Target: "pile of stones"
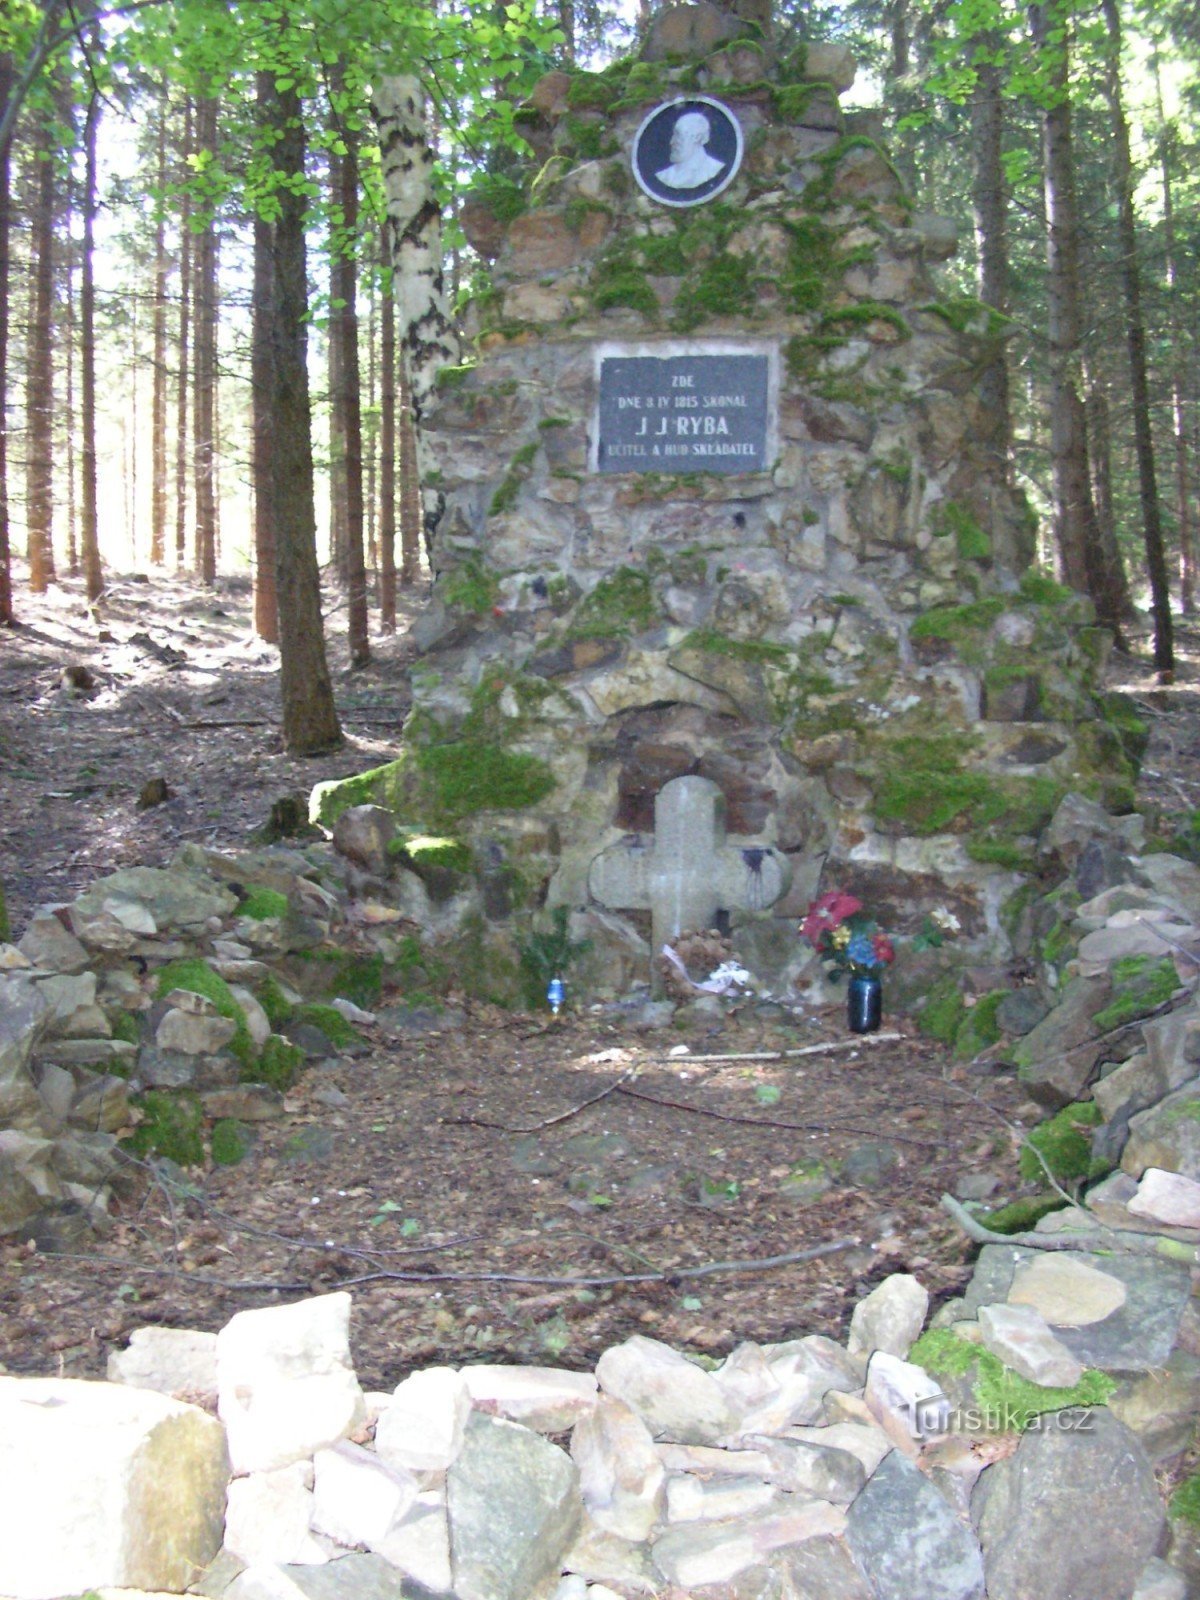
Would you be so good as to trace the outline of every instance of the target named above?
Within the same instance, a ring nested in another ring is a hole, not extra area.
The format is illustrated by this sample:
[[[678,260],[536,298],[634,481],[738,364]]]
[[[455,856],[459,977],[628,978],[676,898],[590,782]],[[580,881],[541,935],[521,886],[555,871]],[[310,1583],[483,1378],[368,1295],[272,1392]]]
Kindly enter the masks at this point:
[[[1184,1600],[1196,1559],[1195,1535],[1170,1527],[1153,1471],[1194,1415],[1168,1380],[1174,1351],[1198,1334],[1185,1268],[1159,1261],[1139,1276],[1123,1258],[986,1251],[968,1294],[922,1335],[929,1297],[914,1277],[893,1275],[857,1305],[845,1346],[813,1334],[775,1345],[742,1344],[711,1370],[641,1335],[604,1352],[594,1373],[485,1365],[415,1371],[390,1393],[363,1393],[349,1358],[350,1295],[341,1293],[237,1315],[217,1335],[145,1327],[110,1362],[110,1383],[0,1377],[0,1454],[10,1520],[0,1555],[0,1590],[18,1600],[42,1600],[87,1589],[192,1592],[229,1600],[433,1600],[684,1600],[819,1596],[824,1600],[1013,1600],[1036,1593],[1043,1600]]]

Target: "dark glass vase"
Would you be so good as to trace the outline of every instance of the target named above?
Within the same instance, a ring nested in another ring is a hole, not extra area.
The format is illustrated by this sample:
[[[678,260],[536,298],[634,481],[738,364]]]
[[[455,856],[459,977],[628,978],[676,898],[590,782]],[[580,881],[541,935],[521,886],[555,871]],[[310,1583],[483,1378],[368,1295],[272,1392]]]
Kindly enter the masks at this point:
[[[866,1033],[875,1031],[880,1027],[882,1011],[882,984],[878,977],[867,975],[850,976],[847,999],[848,1029],[853,1033]]]

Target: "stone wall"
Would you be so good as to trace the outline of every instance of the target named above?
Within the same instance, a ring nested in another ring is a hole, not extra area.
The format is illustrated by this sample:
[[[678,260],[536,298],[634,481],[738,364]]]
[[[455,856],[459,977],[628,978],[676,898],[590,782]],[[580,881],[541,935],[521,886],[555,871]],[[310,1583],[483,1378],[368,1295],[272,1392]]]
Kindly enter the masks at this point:
[[[1004,906],[1033,860],[1034,841],[1068,787],[1127,808],[1138,736],[1137,720],[1095,698],[1108,644],[1082,601],[1030,569],[1032,528],[1026,507],[1006,486],[975,380],[1006,332],[994,311],[939,287],[934,266],[955,250],[952,228],[915,208],[885,153],[838,104],[855,71],[844,49],[811,45],[778,62],[751,26],[702,5],[667,11],[642,56],[597,74],[550,73],[518,116],[537,157],[522,174],[487,179],[464,213],[469,235],[493,268],[468,311],[478,358],[446,373],[428,424],[445,506],[435,537],[433,602],[415,629],[421,651],[403,760],[371,781],[322,801],[324,821],[364,797],[389,805],[410,829],[466,842],[475,864],[454,912],[414,885],[414,908],[434,924],[482,915],[499,950],[548,907],[569,907],[575,936],[592,941],[587,987],[611,995],[649,967],[645,908],[601,905],[588,885],[592,859],[634,833],[649,835],[657,793],[678,776],[702,776],[723,794],[729,834],[778,852],[792,887],[771,909],[736,912],[739,952],[767,981],[785,983],[801,964],[793,920],[821,885],[856,891],[895,933],[914,934],[933,907],[951,908],[965,931],[959,952],[1004,954]],[[595,471],[598,362],[604,351],[650,354],[685,350],[766,352],[772,365],[771,459],[752,474]],[[630,144],[657,103],[695,93],[720,101],[741,123],[746,157],[733,185],[707,204],[672,210],[645,195],[630,175]]]

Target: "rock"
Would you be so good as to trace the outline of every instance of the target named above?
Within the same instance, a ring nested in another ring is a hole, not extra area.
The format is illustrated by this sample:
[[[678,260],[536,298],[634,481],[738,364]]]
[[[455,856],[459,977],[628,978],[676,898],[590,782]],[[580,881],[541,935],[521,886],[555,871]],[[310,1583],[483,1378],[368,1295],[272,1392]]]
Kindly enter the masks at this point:
[[[42,1209],[43,1195],[25,1172],[21,1170],[13,1156],[5,1154],[0,1148],[0,1237],[19,1231]]]
[[[226,1426],[235,1472],[265,1471],[299,1460],[353,1432],[365,1418],[364,1400],[351,1364],[348,1344],[350,1296],[342,1291],[288,1305],[237,1313],[218,1335],[217,1354],[219,1399],[217,1412]]]
[[[403,1573],[379,1555],[350,1553],[319,1566],[259,1564],[248,1568],[237,1576],[224,1592],[223,1600],[414,1600],[412,1590]]]
[[[215,1054],[231,1041],[237,1031],[235,1020],[217,1014],[199,1015],[173,1007],[165,1012],[155,1033],[155,1044],[160,1051],[172,1051],[191,1056]]]
[[[1094,840],[1113,844],[1119,849],[1132,843],[1138,831],[1133,818],[1113,818],[1100,805],[1076,793],[1070,793],[1065,796],[1040,841],[1040,850],[1043,855],[1060,859],[1069,869],[1073,867],[1088,844]],[[1135,823],[1143,824],[1139,816]]]
[[[1152,1557],[1143,1569],[1130,1600],[1188,1600],[1188,1584],[1184,1573],[1156,1557]]]
[[[929,1293],[909,1274],[894,1274],[886,1279],[857,1304],[851,1318],[848,1342],[849,1353],[868,1356],[878,1349],[903,1359],[920,1334],[929,1307]]]
[[[345,1440],[334,1446],[316,1451],[313,1460],[313,1491],[312,1528],[345,1546],[364,1545],[378,1551],[417,1500],[420,1486],[412,1475],[388,1466],[373,1453]]]
[[[972,1513],[984,1553],[988,1600],[1024,1600],[1031,1595],[1087,1595],[1089,1600],[1126,1600],[1162,1537],[1166,1518],[1150,1464],[1131,1431],[1103,1408],[1050,1413],[1043,1428],[1025,1432],[1014,1456],[985,1470],[972,1497]]]
[[[91,959],[85,946],[70,932],[52,910],[43,909],[35,915],[18,944],[17,948],[37,969],[62,973],[80,973],[88,967]]]
[[[1002,1304],[981,1307],[978,1316],[984,1346],[1014,1371],[1031,1382],[1046,1387],[1072,1388],[1081,1379],[1083,1367],[1053,1334],[1043,1316],[1030,1304]]]
[[[211,880],[174,867],[167,869],[136,867],[122,870],[100,880],[74,902],[71,911],[83,919],[98,919],[107,915],[137,933],[170,932],[203,933],[210,918],[227,918],[236,910],[237,897]],[[137,907],[150,916],[154,926],[150,926],[129,907]]]
[[[280,1090],[266,1084],[241,1083],[201,1091],[199,1097],[206,1116],[212,1120],[230,1119],[251,1123],[277,1120],[285,1114],[284,1097]]]
[[[622,1344],[604,1351],[595,1370],[603,1392],[623,1401],[641,1417],[655,1436],[687,1443],[708,1444],[730,1433],[737,1420],[734,1413],[715,1378],[663,1343],[636,1334]]]
[[[891,1452],[851,1507],[846,1532],[847,1543],[858,1565],[868,1577],[879,1600],[984,1600],[984,1562],[977,1541],[931,1481],[898,1451]]]
[[[907,1454],[915,1454],[918,1442],[944,1433],[948,1428],[949,1404],[937,1382],[922,1368],[878,1350],[872,1357],[868,1369],[864,1398],[868,1409],[898,1448]]]
[[[710,54],[747,31],[735,16],[708,0],[698,0],[698,3],[670,5],[655,14],[641,51],[641,58],[647,62],[662,62],[677,56],[699,61]]]
[[[840,94],[852,87],[856,74],[856,64],[853,51],[849,46],[843,44],[813,41],[806,44],[804,72],[805,77],[814,81],[828,83]],[[948,219],[933,219],[942,222]]]
[[[898,1149],[888,1141],[876,1140],[863,1143],[852,1149],[841,1165],[841,1177],[844,1183],[860,1188],[875,1189],[884,1186],[898,1169],[900,1159]]]
[[[1091,1078],[1103,1048],[1096,1036],[1092,1018],[1111,998],[1111,982],[1106,976],[1075,980],[1069,983],[1058,1006],[1020,1040],[1013,1053],[1021,1082],[1035,1100],[1055,1110],[1077,1101]]]
[[[396,833],[396,819],[392,812],[375,805],[362,805],[349,808],[338,817],[333,828],[333,843],[338,852],[358,864],[377,877],[385,876],[389,865],[388,847]]]
[[[463,1375],[446,1366],[417,1371],[398,1385],[390,1402],[377,1421],[375,1440],[376,1453],[390,1466],[413,1472],[444,1471],[453,1463],[460,1449],[472,1405]]]
[[[37,985],[9,978],[0,981],[0,1126],[30,1127],[38,1125],[41,1102],[29,1071],[29,1063],[33,1049],[41,1037],[48,1017],[48,1006]]]
[[[772,1552],[813,1539],[842,1533],[846,1523],[844,1511],[817,1501],[798,1509],[753,1515],[719,1523],[684,1523],[671,1526],[653,1542],[653,1561],[667,1581],[688,1590],[726,1582],[750,1568]]]
[[[4,1538],[0,1542],[0,1592],[16,1600],[41,1600],[105,1586],[181,1592],[209,1564],[221,1544],[229,1464],[223,1428],[206,1413],[149,1391],[83,1381],[0,1377],[0,1479],[4,1484]]]
[[[815,1427],[795,1427],[788,1430],[788,1438],[834,1450],[855,1457],[862,1465],[866,1476],[870,1477],[893,1446],[885,1432],[875,1424],[844,1422]]]
[[[1200,869],[1194,864],[1166,852],[1140,856],[1136,864],[1139,877],[1155,891],[1176,906],[1186,919],[1194,924],[1200,924]],[[1135,820],[1143,822],[1139,815]]]
[[[831,1441],[821,1440],[815,1443],[761,1437],[747,1441],[758,1447],[766,1458],[767,1469],[763,1476],[781,1490],[806,1496],[816,1496],[835,1504],[848,1504],[861,1489],[866,1475],[862,1462],[856,1454],[833,1446]]]
[[[752,1476],[730,1476],[709,1481],[687,1474],[677,1474],[666,1481],[666,1503],[667,1521],[671,1523],[722,1520],[745,1516],[764,1510],[769,1506],[778,1507],[779,1495],[772,1485]]]
[[[530,1431],[515,1424],[473,1413],[467,1422],[462,1447],[446,1476],[454,1589],[461,1600],[526,1600],[561,1572],[563,1559],[580,1527],[579,1484],[576,1469],[563,1451]]]
[[[1136,1194],[1126,1203],[1130,1212],[1168,1226],[1195,1229],[1200,1229],[1200,1182],[1177,1173],[1150,1167],[1143,1172]]]
[[[249,1566],[259,1563],[287,1563],[322,1564],[329,1556],[310,1531],[314,1499],[310,1487],[311,1469],[307,1462],[296,1462],[291,1465],[238,1478],[229,1485],[226,1513],[225,1548]]]
[[[576,1427],[571,1441],[570,1454],[578,1469],[584,1506],[597,1526],[608,1532],[634,1542],[648,1538],[659,1518],[665,1474],[647,1425],[624,1403],[604,1395]]]
[[[598,1384],[592,1375],[555,1369],[480,1364],[463,1367],[462,1377],[472,1404],[476,1409],[520,1423],[539,1432],[554,1433],[567,1431],[589,1414],[597,1404]]]
[[[129,1083],[121,1077],[103,1075],[87,1075],[78,1090],[71,1108],[70,1122],[105,1133],[114,1133],[132,1124],[134,1119],[129,1104]]]
[[[201,1331],[150,1326],[134,1329],[125,1350],[110,1352],[107,1364],[108,1381],[152,1390],[204,1406],[215,1404],[218,1392],[217,1371],[217,1335]]]
[[[1200,1357],[1177,1348],[1164,1365],[1124,1381],[1109,1401],[1109,1410],[1135,1433],[1152,1463],[1157,1464],[1176,1455],[1191,1442],[1197,1417],[1200,1413]]]
[[[1129,1137],[1121,1157],[1122,1170],[1139,1179],[1149,1167],[1163,1169],[1200,1182],[1200,1077],[1195,1077],[1149,1109],[1134,1116],[1130,1122]]]
[[[1021,1247],[988,1245],[981,1249],[972,1280],[961,1303],[960,1315],[972,1316],[981,1305],[1002,1302],[1032,1304],[1054,1329],[1058,1338],[1082,1364],[1115,1373],[1134,1373],[1164,1366],[1174,1347],[1189,1294],[1188,1270],[1182,1264],[1162,1258],[1058,1252],[1048,1254]]]
[[[996,1008],[996,1022],[1005,1034],[1017,1037],[1025,1036],[1044,1019],[1049,1009],[1038,990],[1032,987],[1022,987],[1006,995]]]

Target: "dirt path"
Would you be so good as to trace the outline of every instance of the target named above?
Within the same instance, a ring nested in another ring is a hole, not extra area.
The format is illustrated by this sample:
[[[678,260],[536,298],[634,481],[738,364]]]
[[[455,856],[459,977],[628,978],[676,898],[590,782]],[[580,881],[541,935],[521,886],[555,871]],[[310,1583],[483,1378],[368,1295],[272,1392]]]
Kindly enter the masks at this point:
[[[706,1034],[633,1034],[600,1015],[551,1022],[490,1011],[461,996],[423,1028],[373,1036],[372,1054],[307,1074],[241,1165],[189,1173],[182,1191],[131,1172],[108,1236],[83,1256],[0,1245],[0,1365],[14,1372],[98,1373],[132,1328],[150,1321],[216,1329],[237,1309],[347,1284],[355,1290],[355,1360],[364,1383],[385,1387],[419,1364],[495,1360],[590,1366],[604,1347],[638,1331],[714,1355],[742,1339],[778,1340],[803,1331],[842,1332],[851,1303],[889,1271],[912,1270],[941,1297],[964,1281],[970,1252],[935,1203],[966,1174],[993,1176],[1005,1197],[1015,1188],[1016,1139],[1003,1119],[1036,1120],[1009,1073],[952,1064],[940,1048],[913,1036],[848,1052],[841,1014],[746,1011]],[[247,641],[248,593],[119,582],[94,623],[71,592],[22,609],[28,626],[0,639],[0,873],[18,929],[38,902],[67,898],[120,864],[164,862],[182,840],[244,847],[278,797],[389,757],[405,713],[404,637],[383,642],[370,672],[348,676],[334,648],[335,683],[350,741],[336,756],[299,764],[283,757],[274,728],[276,685],[272,653]],[[1153,808],[1178,815],[1200,802],[1200,676],[1189,658],[1179,687],[1158,691],[1140,662],[1120,662],[1113,680],[1139,695],[1154,723],[1144,791]],[[692,1274],[708,1265],[825,1252],[767,1270]],[[165,805],[138,807],[143,785],[161,776],[172,793]],[[824,1043],[835,1051],[761,1061],[746,1056]],[[64,668],[85,667],[94,683],[81,691],[64,684]]]

